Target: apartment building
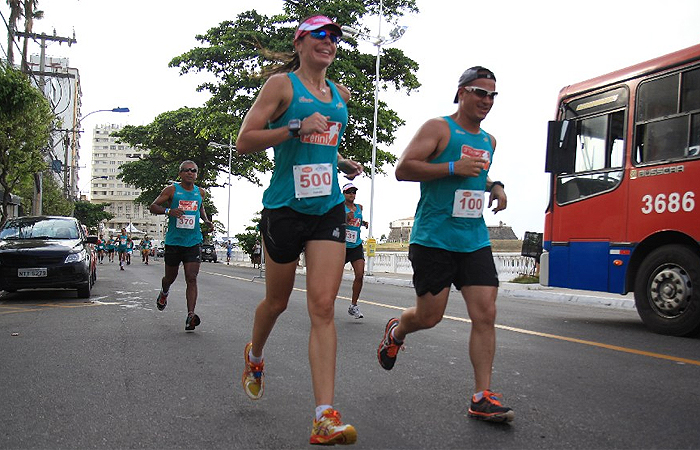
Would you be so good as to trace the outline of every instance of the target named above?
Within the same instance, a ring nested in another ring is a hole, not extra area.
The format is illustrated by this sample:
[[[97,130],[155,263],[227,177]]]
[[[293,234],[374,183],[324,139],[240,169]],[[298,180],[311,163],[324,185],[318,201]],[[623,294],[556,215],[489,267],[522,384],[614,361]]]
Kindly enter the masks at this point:
[[[102,232],[106,235],[124,228],[130,230],[135,237],[141,237],[145,234],[156,240],[162,240],[164,236],[164,216],[151,214],[147,206],[133,202],[141,191],[134,186],[126,184],[116,177],[122,172],[122,165],[138,157],[147,153],[123,143],[118,143],[113,134],[124,127],[120,124],[104,124],[95,126],[93,130],[92,149],[92,164],[90,186],[91,203],[109,203],[105,210],[114,215],[113,219],[102,224]]]
[[[40,55],[32,55],[28,63],[30,70],[34,75],[31,79],[43,93],[48,100],[62,127],[52,131],[45,156],[53,171],[51,172],[62,187],[66,198],[79,199],[78,179],[79,137],[79,120],[82,94],[78,69],[69,66],[69,60],[65,58],[46,56],[42,62]]]

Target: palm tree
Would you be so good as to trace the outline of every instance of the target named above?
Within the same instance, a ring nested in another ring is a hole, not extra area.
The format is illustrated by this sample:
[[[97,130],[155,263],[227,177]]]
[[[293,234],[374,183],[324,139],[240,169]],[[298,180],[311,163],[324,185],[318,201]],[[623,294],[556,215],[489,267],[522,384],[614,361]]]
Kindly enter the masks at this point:
[[[23,43],[22,60],[22,65],[21,63],[22,70],[28,71],[27,59],[28,43],[29,39],[28,34],[32,32],[33,28],[34,19],[42,19],[44,14],[43,11],[35,10],[38,6],[38,0],[24,0],[25,34]]]
[[[8,65],[12,66],[14,61],[13,62],[14,52],[14,40],[18,19],[23,15],[22,0],[7,0],[7,3],[10,7],[10,13],[8,27],[8,51],[7,55],[8,59]]]

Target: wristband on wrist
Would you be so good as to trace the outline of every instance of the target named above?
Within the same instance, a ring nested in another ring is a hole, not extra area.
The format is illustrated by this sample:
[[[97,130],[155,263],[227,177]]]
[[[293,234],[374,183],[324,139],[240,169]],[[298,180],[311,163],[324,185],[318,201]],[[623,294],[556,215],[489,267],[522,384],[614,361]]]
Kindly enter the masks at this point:
[[[454,171],[454,161],[450,161],[448,164],[449,175],[452,176],[453,176],[455,172]]]
[[[497,185],[501,186],[504,190],[504,185],[502,182],[498,181],[493,181],[488,189],[488,192],[491,192],[492,188]]]
[[[165,208],[164,214],[167,215],[169,215],[170,209],[171,208]]]

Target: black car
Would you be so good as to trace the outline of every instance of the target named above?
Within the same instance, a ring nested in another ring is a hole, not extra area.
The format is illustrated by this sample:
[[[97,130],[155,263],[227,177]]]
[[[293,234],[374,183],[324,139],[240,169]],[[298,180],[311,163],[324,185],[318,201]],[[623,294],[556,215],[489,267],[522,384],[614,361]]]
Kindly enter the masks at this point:
[[[204,261],[217,262],[217,255],[215,247],[213,244],[203,244],[201,247],[201,261],[204,262]]]
[[[48,216],[25,216],[9,219],[0,231],[0,289],[10,292],[14,292],[20,289],[35,289],[39,288],[60,289],[77,289],[78,298],[88,298],[96,276],[95,260],[92,245],[97,243],[97,236],[87,236],[83,228],[77,219],[70,217]]]

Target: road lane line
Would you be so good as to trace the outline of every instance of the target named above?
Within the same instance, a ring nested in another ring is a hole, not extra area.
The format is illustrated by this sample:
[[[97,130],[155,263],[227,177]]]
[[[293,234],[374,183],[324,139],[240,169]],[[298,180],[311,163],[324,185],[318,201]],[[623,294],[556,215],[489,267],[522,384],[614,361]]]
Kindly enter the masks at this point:
[[[700,361],[668,355],[629,348],[597,342],[529,330],[519,328],[496,324],[495,328],[507,331],[569,342],[631,354],[693,365],[700,366]],[[407,308],[360,299],[359,298],[358,303],[402,311]],[[465,323],[471,323],[470,319],[454,316],[446,315],[442,318]],[[232,276],[223,274],[206,272],[206,273],[244,281],[253,281],[251,279]],[[306,292],[306,289],[294,287],[294,290],[301,292]],[[338,298],[350,301],[351,297],[338,296]]]
[[[37,311],[42,310],[39,308],[33,309],[29,308],[15,307],[0,305],[0,315],[27,312]]]

